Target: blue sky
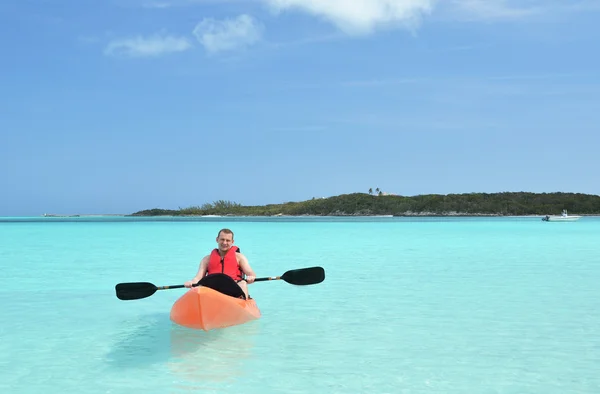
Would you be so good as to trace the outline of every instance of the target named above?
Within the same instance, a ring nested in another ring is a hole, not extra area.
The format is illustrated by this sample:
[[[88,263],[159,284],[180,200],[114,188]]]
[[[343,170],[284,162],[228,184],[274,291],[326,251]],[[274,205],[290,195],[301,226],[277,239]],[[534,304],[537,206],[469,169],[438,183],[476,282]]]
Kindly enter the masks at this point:
[[[354,192],[367,192],[370,187],[404,195],[511,191],[600,193],[599,175],[600,75],[600,5],[599,1],[477,0],[134,0],[74,1],[10,0],[0,3],[0,158],[1,216],[53,213],[129,213],[148,208],[179,208],[224,199],[246,204],[279,203]]]

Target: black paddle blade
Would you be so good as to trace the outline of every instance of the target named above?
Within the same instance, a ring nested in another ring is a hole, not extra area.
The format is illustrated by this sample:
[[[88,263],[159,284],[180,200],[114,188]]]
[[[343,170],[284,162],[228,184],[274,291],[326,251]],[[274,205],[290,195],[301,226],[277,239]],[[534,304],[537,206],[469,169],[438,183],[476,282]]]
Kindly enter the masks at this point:
[[[131,283],[120,283],[115,286],[116,294],[117,298],[124,300],[132,300],[144,298],[148,297],[154,294],[158,289],[154,284],[146,282],[133,282]]]
[[[298,269],[288,271],[284,273],[281,277],[281,279],[288,283],[296,285],[308,285],[317,284],[323,282],[325,278],[325,270],[321,267],[312,267],[308,268]]]

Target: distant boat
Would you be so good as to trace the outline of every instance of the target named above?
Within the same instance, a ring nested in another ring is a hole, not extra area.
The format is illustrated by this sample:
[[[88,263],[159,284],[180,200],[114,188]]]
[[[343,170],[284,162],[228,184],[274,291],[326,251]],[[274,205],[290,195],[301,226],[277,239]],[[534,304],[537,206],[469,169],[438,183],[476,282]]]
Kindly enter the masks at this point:
[[[563,210],[561,215],[547,215],[541,220],[546,221],[567,222],[571,222],[579,220],[582,217],[577,215],[569,216],[567,213],[567,209]]]

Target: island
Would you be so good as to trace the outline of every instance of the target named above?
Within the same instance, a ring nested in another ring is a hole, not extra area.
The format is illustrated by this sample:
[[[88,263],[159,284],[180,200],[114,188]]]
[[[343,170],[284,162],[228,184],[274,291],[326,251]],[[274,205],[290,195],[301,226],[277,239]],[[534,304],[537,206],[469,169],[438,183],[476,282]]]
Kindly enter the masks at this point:
[[[600,195],[558,192],[552,193],[510,192],[491,193],[433,194],[406,196],[384,193],[378,190],[375,194],[370,188],[368,193],[351,193],[328,197],[314,197],[309,200],[274,204],[246,206],[232,201],[220,200],[202,205],[176,209],[163,209],[157,208],[142,210],[125,216],[519,216],[546,215],[565,210],[580,215],[600,215]]]

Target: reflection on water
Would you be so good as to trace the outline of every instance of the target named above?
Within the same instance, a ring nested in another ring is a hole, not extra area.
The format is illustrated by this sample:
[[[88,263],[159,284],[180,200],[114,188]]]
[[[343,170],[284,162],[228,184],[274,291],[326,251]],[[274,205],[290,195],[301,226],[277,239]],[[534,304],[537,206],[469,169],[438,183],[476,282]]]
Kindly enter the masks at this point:
[[[243,325],[205,332],[186,328],[174,325],[170,332],[172,357],[168,363],[169,369],[178,379],[180,383],[178,387],[182,389],[208,389],[214,384],[230,383],[243,377],[248,368],[248,362],[251,358],[255,342],[254,341],[259,331],[260,321],[252,321]]]
[[[205,390],[217,385],[229,383],[243,376],[248,366],[247,360],[251,358],[255,339],[259,331],[260,321],[254,321],[238,326],[206,332],[178,326],[170,321],[168,313],[140,316],[134,321],[124,322],[122,331],[118,336],[106,356],[108,367],[122,370],[145,368],[152,366],[167,369],[172,375],[178,390]]]

